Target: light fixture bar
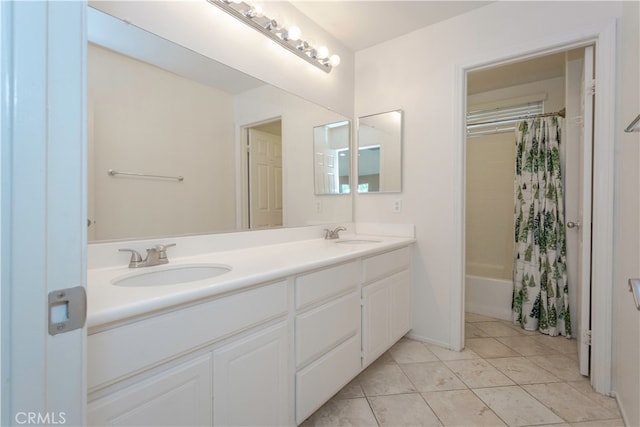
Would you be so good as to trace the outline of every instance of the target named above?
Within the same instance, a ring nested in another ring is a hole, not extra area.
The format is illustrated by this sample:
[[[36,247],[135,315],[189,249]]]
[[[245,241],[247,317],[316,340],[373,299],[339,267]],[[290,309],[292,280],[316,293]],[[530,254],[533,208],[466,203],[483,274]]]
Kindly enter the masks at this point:
[[[317,49],[309,45],[305,40],[293,40],[289,41],[285,36],[279,34],[286,34],[286,29],[279,27],[279,23],[263,15],[259,16],[253,14],[253,8],[248,4],[243,2],[235,3],[230,0],[206,0],[211,4],[218,7],[227,13],[268,37],[280,45],[306,61],[327,73],[331,71],[333,67],[329,58],[319,58],[317,55]],[[339,64],[339,57],[334,55],[337,59]]]

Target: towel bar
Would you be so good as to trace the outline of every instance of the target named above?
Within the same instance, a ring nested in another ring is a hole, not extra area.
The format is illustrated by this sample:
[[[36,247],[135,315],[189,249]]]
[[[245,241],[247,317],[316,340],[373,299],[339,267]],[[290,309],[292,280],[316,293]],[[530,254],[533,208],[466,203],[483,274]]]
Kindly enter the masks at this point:
[[[162,175],[150,174],[140,173],[128,172],[118,171],[110,168],[107,172],[110,176],[121,175],[133,176],[142,177],[147,177],[167,179],[171,179],[176,180],[180,182],[184,180],[184,176],[172,176]]]
[[[635,132],[640,132],[640,114],[623,130],[628,133]]]

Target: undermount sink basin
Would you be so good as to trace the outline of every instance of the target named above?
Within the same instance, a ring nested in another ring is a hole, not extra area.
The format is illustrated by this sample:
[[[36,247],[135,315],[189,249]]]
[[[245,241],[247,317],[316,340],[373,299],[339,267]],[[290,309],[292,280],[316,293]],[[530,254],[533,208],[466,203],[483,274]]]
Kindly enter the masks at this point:
[[[338,244],[365,244],[378,243],[382,242],[380,240],[366,239],[346,239],[344,240],[339,240],[335,242]]]
[[[130,287],[148,287],[172,285],[193,282],[211,278],[224,274],[232,270],[230,266],[213,264],[199,264],[197,265],[177,265],[151,271],[143,271],[125,275],[115,279],[112,283],[117,286]]]

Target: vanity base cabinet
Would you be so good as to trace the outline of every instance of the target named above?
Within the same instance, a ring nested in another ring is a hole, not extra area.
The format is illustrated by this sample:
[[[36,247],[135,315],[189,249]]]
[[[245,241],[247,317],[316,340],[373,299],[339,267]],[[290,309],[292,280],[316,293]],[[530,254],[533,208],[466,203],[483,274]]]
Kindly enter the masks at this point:
[[[214,350],[213,354],[214,376],[214,425],[227,426],[279,426],[291,424],[291,391],[289,364],[289,336],[287,323],[282,322],[276,325],[260,331]]]
[[[104,426],[210,426],[212,422],[212,365],[211,354],[207,353],[172,367],[89,403],[87,409],[89,425]]]

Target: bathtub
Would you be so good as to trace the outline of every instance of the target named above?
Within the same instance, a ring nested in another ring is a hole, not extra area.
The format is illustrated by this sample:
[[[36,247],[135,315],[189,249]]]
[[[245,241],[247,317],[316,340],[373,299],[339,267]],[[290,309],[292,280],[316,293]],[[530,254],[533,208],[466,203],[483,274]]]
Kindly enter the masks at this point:
[[[512,320],[511,308],[513,284],[510,280],[499,279],[469,275],[466,275],[465,306],[465,311],[505,320]]]

